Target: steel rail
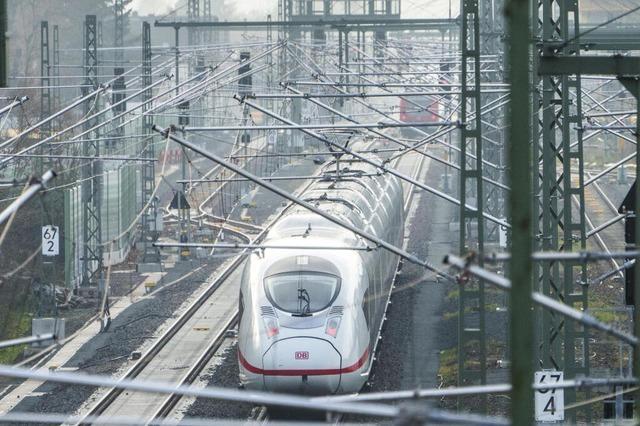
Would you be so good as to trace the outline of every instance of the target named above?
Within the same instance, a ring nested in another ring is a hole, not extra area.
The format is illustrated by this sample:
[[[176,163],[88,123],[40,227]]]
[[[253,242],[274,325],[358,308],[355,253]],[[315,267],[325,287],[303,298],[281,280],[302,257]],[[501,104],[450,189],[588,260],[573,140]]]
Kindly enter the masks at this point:
[[[197,298],[180,316],[152,345],[130,369],[117,381],[120,382],[133,379],[139,375],[168,343],[198,311],[232,273],[241,265],[244,260],[244,256],[238,256],[235,260],[226,267],[223,271]],[[104,395],[100,399],[88,412],[85,416],[95,416],[103,414],[106,410],[116,399],[121,394],[124,389],[114,386]],[[82,421],[77,424],[85,423]]]
[[[213,357],[217,352],[226,338],[228,331],[236,325],[239,319],[237,309],[220,330],[216,336],[198,358],[194,364],[179,382],[179,386],[187,386],[192,385],[206,367]],[[172,394],[166,398],[159,408],[151,418],[151,423],[157,419],[163,419],[167,417],[182,398],[182,395]]]
[[[256,228],[243,222],[235,222],[228,217],[222,218],[213,215],[213,207],[210,213],[206,211],[206,205],[212,203],[214,198],[218,196],[224,197],[224,190],[227,186],[227,182],[225,182],[208,195],[198,206],[198,210],[200,213],[197,217],[206,216],[215,220],[219,220],[225,226],[230,223],[245,228],[256,230]],[[192,180],[189,187],[188,192],[192,192],[198,185],[204,182],[209,176],[215,172],[222,172],[226,169],[217,164],[213,167],[199,179],[194,181]],[[235,154],[244,150],[246,147],[239,146],[238,135],[234,144],[231,148],[231,152],[227,157],[231,158]],[[263,140],[262,144],[255,148],[259,153],[267,145]],[[245,158],[244,164],[247,164],[248,160],[247,159],[252,157],[249,156]],[[260,140],[263,138],[253,139],[252,143]],[[178,179],[177,183],[182,183],[182,181]],[[223,229],[223,225],[220,225],[220,229]],[[263,227],[258,230],[264,229]]]

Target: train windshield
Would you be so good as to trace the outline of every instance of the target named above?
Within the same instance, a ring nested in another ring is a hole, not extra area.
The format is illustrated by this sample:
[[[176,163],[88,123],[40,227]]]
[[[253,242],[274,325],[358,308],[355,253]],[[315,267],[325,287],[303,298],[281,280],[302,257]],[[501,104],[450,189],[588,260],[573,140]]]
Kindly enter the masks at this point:
[[[272,304],[279,309],[283,311],[302,316],[309,315],[327,308],[332,302],[338,293],[340,281],[338,277],[330,274],[316,272],[302,271],[304,272],[285,273],[274,275],[266,278],[265,281],[266,292]]]

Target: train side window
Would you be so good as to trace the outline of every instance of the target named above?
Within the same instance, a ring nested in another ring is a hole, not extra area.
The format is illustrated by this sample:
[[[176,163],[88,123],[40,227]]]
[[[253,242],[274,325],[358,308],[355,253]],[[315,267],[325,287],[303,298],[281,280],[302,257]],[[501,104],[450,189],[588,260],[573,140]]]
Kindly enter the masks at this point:
[[[238,321],[241,321],[244,310],[244,298],[242,293],[241,291],[239,297],[238,316]]]
[[[368,331],[369,329],[370,331],[371,307],[371,302],[369,299],[370,293],[369,289],[367,289],[364,294],[362,307]]]

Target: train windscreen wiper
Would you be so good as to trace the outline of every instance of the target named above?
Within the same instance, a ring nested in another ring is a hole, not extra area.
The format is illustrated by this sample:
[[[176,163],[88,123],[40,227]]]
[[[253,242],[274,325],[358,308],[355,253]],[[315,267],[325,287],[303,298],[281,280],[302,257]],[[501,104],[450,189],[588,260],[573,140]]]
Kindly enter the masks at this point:
[[[297,316],[311,316],[310,309],[310,296],[307,290],[303,288],[298,289],[299,312],[292,315]]]

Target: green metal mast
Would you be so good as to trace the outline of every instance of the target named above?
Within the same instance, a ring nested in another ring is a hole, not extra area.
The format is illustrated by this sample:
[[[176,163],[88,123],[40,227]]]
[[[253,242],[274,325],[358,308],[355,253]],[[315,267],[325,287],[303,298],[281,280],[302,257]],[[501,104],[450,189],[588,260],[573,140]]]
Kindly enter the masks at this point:
[[[586,250],[583,174],[583,154],[581,125],[582,117],[581,84],[579,75],[545,75],[542,79],[542,93],[538,116],[539,133],[534,139],[535,158],[539,168],[538,178],[534,180],[534,207],[539,223],[533,234],[535,250],[560,251]],[[540,337],[540,368],[562,370],[566,379],[572,379],[579,375],[589,375],[589,350],[588,331],[584,328],[577,329],[573,323],[546,310],[541,312]],[[570,40],[571,34],[579,34],[579,8],[577,0],[543,0],[535,13],[534,30],[542,42],[539,54],[547,56],[568,56],[579,55],[578,40]],[[537,290],[577,309],[587,309],[588,295],[586,284],[586,265],[555,261],[536,264]],[[575,399],[575,391],[570,389],[565,392],[565,404],[571,404]]]
[[[512,190],[509,196],[509,215],[512,226],[511,245],[512,260],[509,275],[513,286],[510,296],[509,322],[510,326],[511,392],[511,424],[524,426],[533,424],[534,410],[534,395],[532,390],[534,349],[533,338],[533,321],[531,293],[532,289],[532,259],[531,261],[533,219],[530,198],[532,186],[532,162],[531,133],[527,131],[531,125],[530,64],[529,0],[506,0],[505,10],[507,30],[508,79],[511,85],[511,101],[507,117],[509,180]]]
[[[477,252],[479,265],[483,264],[482,258],[484,253],[484,226],[483,213],[484,209],[483,170],[483,151],[480,83],[481,79],[480,56],[480,21],[478,0],[461,0],[461,57],[461,112],[460,119],[462,123],[460,145],[460,178],[459,249],[462,256],[472,251]],[[486,339],[485,316],[485,294],[484,283],[480,280],[471,280],[460,287],[459,312],[458,382],[460,386],[486,384]],[[483,411],[486,411],[486,397],[482,397],[483,401]],[[467,209],[466,204],[472,205],[476,210]]]
[[[7,21],[7,9],[6,0],[0,0],[0,87],[6,87],[7,83],[7,63],[8,59],[7,50],[6,36],[8,28]]]
[[[124,0],[114,0],[114,20],[115,24],[114,31],[114,46],[115,48],[114,53],[115,65],[118,66],[121,64],[124,59],[124,49],[123,51],[124,43],[125,14],[124,5]]]
[[[59,29],[58,25],[53,25],[53,63],[52,72],[53,76],[54,86],[56,86],[53,91],[53,106],[56,110],[60,108],[62,100],[61,99],[60,78],[60,54],[59,33]]]
[[[503,25],[500,12],[502,8],[502,0],[480,0],[479,6],[480,14],[480,44],[481,52],[484,56],[485,68],[481,74],[483,82],[503,82],[503,64],[504,58],[501,39],[503,35]],[[492,165],[485,164],[484,174],[494,181],[504,183],[504,173],[502,168],[504,163],[504,137],[503,123],[504,111],[500,108],[491,108],[490,112],[483,115],[482,125],[483,153],[484,160]],[[485,194],[485,211],[498,218],[505,218],[506,193],[496,185],[485,182],[484,188]],[[500,230],[497,224],[487,223],[486,241],[498,242],[500,237]],[[484,106],[491,104],[499,98],[499,94],[483,94],[482,98]],[[495,68],[497,72],[486,72],[487,67],[491,71]]]
[[[99,136],[96,131],[95,137],[87,139],[83,144],[83,156],[96,157],[96,160],[89,161],[82,168],[82,181],[81,185],[83,212],[83,224],[82,229],[83,239],[82,286],[88,286],[97,285],[102,268],[101,221],[101,187],[102,183],[101,174],[101,164],[98,158],[100,153],[98,140]],[[84,52],[85,94],[98,88],[97,20],[95,15],[87,15],[85,19],[84,38]],[[93,101],[86,101],[84,108],[85,116],[90,114],[93,110]],[[96,119],[87,121],[84,129],[91,129],[96,123]]]
[[[51,116],[52,103],[51,101],[52,95],[51,80],[50,76],[51,72],[49,30],[48,21],[41,21],[40,30],[41,49],[40,76],[41,87],[40,92],[41,101],[40,105],[41,119]],[[45,137],[50,135],[51,129],[51,122],[47,122],[41,126],[40,130]]]
[[[159,249],[153,246],[153,242],[158,239],[158,232],[156,228],[157,208],[156,202],[152,198],[155,185],[155,162],[149,161],[142,166],[142,203],[143,207],[150,203],[149,207],[142,217],[142,239],[144,253],[142,263],[146,266],[142,268],[138,265],[139,270],[155,271],[161,268]],[[143,22],[142,27],[142,87],[149,87],[152,83],[152,61],[151,38],[151,28],[149,22]],[[151,108],[149,102],[152,97],[152,89],[146,89],[142,95],[143,108],[142,125],[142,132],[145,136],[144,155],[149,158],[155,158],[155,146],[151,137],[152,117],[143,114]]]

